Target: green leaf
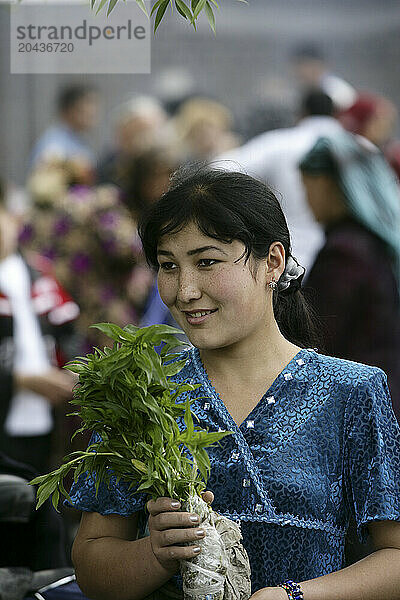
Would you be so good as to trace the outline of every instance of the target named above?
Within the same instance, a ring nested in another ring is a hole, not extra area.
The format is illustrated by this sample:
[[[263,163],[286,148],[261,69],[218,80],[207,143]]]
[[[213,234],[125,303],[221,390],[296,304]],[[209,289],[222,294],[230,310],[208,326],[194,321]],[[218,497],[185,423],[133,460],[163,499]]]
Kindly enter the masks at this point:
[[[60,493],[58,489],[57,489],[53,492],[52,499],[52,503],[57,512],[59,512],[58,509],[58,505],[59,501]]]
[[[107,15],[108,17],[116,5],[118,1],[119,0],[110,0],[107,12]]]
[[[159,7],[157,11],[155,21],[154,28],[154,32],[156,32],[165,13],[169,3],[169,0],[164,0]]]
[[[136,470],[137,470],[142,473],[146,473],[147,472],[146,465],[141,461],[135,459],[131,459],[132,464]]]
[[[147,379],[147,380],[148,386],[152,380],[153,374],[153,366],[149,359],[148,358],[144,353],[140,353],[138,352],[135,358],[137,365],[145,372]]]
[[[196,20],[200,13],[202,11],[206,4],[206,0],[198,0],[193,11],[193,20]]]
[[[96,14],[100,14],[99,13],[105,5],[106,4],[108,0],[100,0],[100,2],[97,8],[96,13]]]
[[[152,487],[154,483],[153,478],[149,478],[144,481],[138,486],[137,491],[143,491],[148,490]]]
[[[191,11],[187,5],[183,0],[175,0],[175,4],[178,11],[185,19],[192,20],[193,16]]]
[[[91,327],[99,330],[106,335],[116,341],[119,341],[121,336],[124,332],[122,328],[114,324],[110,323],[98,323],[90,326]],[[114,5],[119,0],[110,0],[110,6],[113,1]]]
[[[159,356],[152,347],[147,349],[147,356],[152,365],[153,369],[153,377],[156,377],[157,381],[158,381],[166,387],[167,387],[167,381],[165,373]]]
[[[203,479],[207,480],[210,470],[211,467],[209,458],[207,452],[203,449],[196,453],[196,460],[197,466]]]
[[[176,344],[177,342],[176,335],[182,335],[183,331],[173,327],[166,325],[158,324],[160,325],[153,325],[145,327],[140,330],[140,334],[143,341],[149,342],[151,340],[153,345],[156,346],[162,341],[166,341],[168,339],[172,339]],[[163,0],[168,4],[169,0]]]
[[[163,370],[166,376],[169,377],[173,376],[182,370],[186,363],[186,360],[179,360],[181,361],[176,361],[168,365],[163,365]]]
[[[193,419],[190,407],[190,402],[188,399],[185,404],[186,407],[184,416],[184,420],[186,427],[186,431],[188,439],[189,438],[193,435],[194,431],[194,426]]]
[[[212,8],[209,2],[207,1],[205,5],[205,12],[209,23],[211,28],[215,35],[216,31],[215,16],[213,12]]]
[[[164,1],[165,0],[157,0],[153,6],[151,10],[150,16],[151,14],[151,17],[154,13]]]
[[[188,19],[196,30],[196,21],[202,10],[204,9],[211,28],[215,33],[215,17],[211,8],[211,4],[219,10],[219,3],[215,0],[191,0],[190,7],[186,4],[185,0],[157,0],[154,4],[151,10],[150,15],[156,14],[154,29],[154,33],[160,24],[169,3],[171,6],[171,12],[175,3],[175,5],[179,14],[186,19]],[[100,0],[96,6],[97,0],[90,0],[91,9],[96,9],[96,15],[104,8],[108,0]],[[148,12],[146,7],[145,0],[135,0],[136,3],[144,13],[148,16]],[[113,11],[118,1],[119,0],[109,0],[107,15]],[[236,0],[238,1],[247,4],[247,0]]]
[[[146,6],[144,2],[144,0],[135,0],[138,5],[145,14],[148,18],[149,16]]]
[[[233,434],[233,432],[231,431],[225,431],[221,432],[207,432],[207,437],[199,445],[204,448],[212,445],[227,436]]]
[[[131,334],[136,334],[139,330],[140,332],[140,328],[131,324],[127,324],[123,329],[124,332],[127,332]]]

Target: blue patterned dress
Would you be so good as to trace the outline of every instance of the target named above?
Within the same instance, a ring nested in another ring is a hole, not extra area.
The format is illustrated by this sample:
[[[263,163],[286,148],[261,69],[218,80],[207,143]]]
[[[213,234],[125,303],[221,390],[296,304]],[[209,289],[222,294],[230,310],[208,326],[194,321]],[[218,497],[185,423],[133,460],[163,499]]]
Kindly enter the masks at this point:
[[[174,378],[202,384],[191,396],[198,398],[191,407],[203,426],[213,430],[232,430],[234,434],[223,439],[219,446],[209,449],[212,469],[207,488],[215,493],[213,509],[241,523],[243,539],[251,563],[253,592],[263,587],[276,585],[288,578],[302,582],[343,568],[345,537],[351,520],[355,521],[360,541],[366,541],[368,522],[383,520],[400,521],[400,430],[392,411],[385,375],[380,369],[322,355],[304,348],[290,361],[243,423],[238,427],[208,379],[197,349],[188,350],[185,368]],[[127,492],[127,485],[121,482],[110,487],[102,486],[96,499],[92,481],[81,478],[71,491],[73,505],[80,510],[127,516],[144,508],[146,500],[144,494],[134,495]]]

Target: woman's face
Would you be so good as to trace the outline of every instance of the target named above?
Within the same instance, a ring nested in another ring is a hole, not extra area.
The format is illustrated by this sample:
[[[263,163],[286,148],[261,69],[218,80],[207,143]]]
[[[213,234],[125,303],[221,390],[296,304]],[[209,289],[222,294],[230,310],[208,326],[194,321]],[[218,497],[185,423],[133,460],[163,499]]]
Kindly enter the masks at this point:
[[[336,182],[332,177],[325,175],[310,175],[302,173],[303,183],[305,187],[307,200],[317,222],[323,225],[328,225],[337,221],[347,215],[348,211],[343,201],[341,192]]]
[[[230,346],[261,335],[267,330],[273,316],[271,294],[267,284],[274,275],[276,280],[283,270],[283,266],[276,271],[276,266],[268,268],[267,259],[254,263],[253,275],[250,269],[251,259],[246,263],[242,257],[244,246],[238,239],[227,244],[204,235],[195,224],[190,223],[179,232],[162,236],[158,248],[158,260],[160,265],[158,277],[158,285],[161,298],[170,310],[174,318],[184,331],[193,345],[201,349],[214,349]]]

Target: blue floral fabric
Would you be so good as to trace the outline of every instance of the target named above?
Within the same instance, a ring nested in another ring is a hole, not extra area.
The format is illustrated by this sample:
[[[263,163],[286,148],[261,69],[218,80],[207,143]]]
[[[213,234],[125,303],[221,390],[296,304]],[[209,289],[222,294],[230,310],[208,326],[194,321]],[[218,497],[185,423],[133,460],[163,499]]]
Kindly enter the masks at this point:
[[[240,522],[245,546],[251,563],[253,592],[263,587],[276,585],[288,578],[301,582],[343,568],[345,537],[351,520],[355,521],[360,541],[366,541],[368,522],[383,520],[400,521],[400,429],[392,411],[385,375],[380,369],[322,355],[304,348],[290,361],[243,423],[238,427],[210,382],[203,366],[197,349],[193,348],[187,352],[187,361],[183,370],[174,378],[178,381],[189,380],[202,385],[190,396],[198,399],[191,405],[202,426],[214,431],[220,429],[235,432],[209,450],[212,468],[207,487],[215,493],[213,508],[228,517]],[[81,478],[70,493],[75,508],[107,514],[114,513],[127,516],[144,508],[146,500],[144,495],[132,495],[122,481],[108,489],[102,486],[96,499],[92,480]]]

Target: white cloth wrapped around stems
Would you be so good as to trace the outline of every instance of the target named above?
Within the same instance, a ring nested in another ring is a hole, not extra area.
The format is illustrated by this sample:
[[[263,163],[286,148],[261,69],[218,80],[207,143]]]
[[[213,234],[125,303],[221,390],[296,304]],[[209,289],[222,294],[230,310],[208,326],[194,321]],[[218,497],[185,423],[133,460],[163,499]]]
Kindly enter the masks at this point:
[[[184,600],[248,600],[251,595],[250,566],[246,551],[241,543],[242,536],[239,526],[234,522],[216,513],[198,496],[192,496],[183,506],[184,511],[198,514],[200,518],[200,526],[205,530],[206,536],[197,544],[202,548],[200,554],[190,560],[181,562],[181,571],[183,582]]]

